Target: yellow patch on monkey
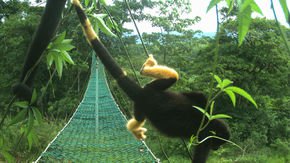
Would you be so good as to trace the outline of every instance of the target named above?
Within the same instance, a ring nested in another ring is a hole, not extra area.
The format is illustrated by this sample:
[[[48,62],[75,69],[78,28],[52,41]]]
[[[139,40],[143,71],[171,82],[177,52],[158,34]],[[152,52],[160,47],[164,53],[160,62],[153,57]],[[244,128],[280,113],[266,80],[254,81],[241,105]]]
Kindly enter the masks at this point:
[[[142,75],[152,77],[158,79],[163,79],[174,78],[179,79],[179,76],[177,72],[173,69],[166,66],[158,65],[157,61],[154,58],[152,54],[150,54],[148,58],[143,65],[140,72]]]

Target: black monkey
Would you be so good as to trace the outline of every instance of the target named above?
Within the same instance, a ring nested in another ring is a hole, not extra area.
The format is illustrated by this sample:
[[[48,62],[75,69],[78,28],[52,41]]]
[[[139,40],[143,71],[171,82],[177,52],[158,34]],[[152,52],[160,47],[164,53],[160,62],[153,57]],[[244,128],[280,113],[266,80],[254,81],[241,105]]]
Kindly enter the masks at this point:
[[[42,16],[41,21],[34,35],[33,39],[27,52],[27,55],[26,59],[21,76],[20,81],[21,82],[13,86],[13,92],[19,97],[23,99],[30,100],[31,96],[32,96],[32,92],[31,88],[33,84],[33,79],[36,73],[37,67],[37,63],[39,59],[48,45],[55,34],[56,29],[61,19],[62,13],[63,10],[66,2],[66,0],[47,0],[45,10]],[[28,73],[29,73],[28,79],[24,82],[23,82],[25,78]]]
[[[151,54],[144,64],[140,74],[153,77],[157,79],[148,84],[143,88],[141,87],[128,77],[126,75],[115,61],[96,35],[90,23],[83,10],[79,0],[72,0],[78,15],[87,39],[95,51],[106,68],[117,81],[118,84],[134,103],[134,118],[128,121],[127,125],[127,129],[132,132],[137,139],[144,139],[147,137],[143,134],[147,131],[143,126],[145,122],[145,118],[149,120],[159,131],[168,136],[173,137],[189,138],[196,133],[201,122],[203,115],[201,112],[193,108],[194,105],[204,108],[207,102],[207,98],[203,94],[198,92],[182,93],[171,92],[166,90],[178,80],[178,75],[175,70],[165,66],[159,66]],[[219,139],[209,139],[198,145],[195,150],[192,162],[197,163],[205,163],[211,149],[216,150],[218,147],[226,142]],[[213,134],[222,138],[228,140],[230,136],[229,128],[225,122],[215,118],[200,134],[199,140],[201,140]]]

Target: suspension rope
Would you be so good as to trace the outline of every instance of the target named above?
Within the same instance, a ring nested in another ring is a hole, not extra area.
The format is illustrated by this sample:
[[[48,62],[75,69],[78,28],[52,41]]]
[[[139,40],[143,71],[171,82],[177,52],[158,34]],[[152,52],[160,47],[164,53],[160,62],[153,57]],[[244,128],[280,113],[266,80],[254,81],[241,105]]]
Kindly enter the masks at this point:
[[[143,41],[142,37],[140,33],[139,28],[138,28],[132,13],[131,10],[130,6],[127,0],[125,0],[126,5],[129,12],[129,14],[134,24],[135,28],[137,31],[139,38],[141,42],[146,55],[147,55],[148,58],[149,56],[149,54],[147,49]]]
[[[116,30],[118,28],[115,23],[112,23],[116,33],[117,33],[117,36],[123,47],[127,58],[129,62],[131,68],[133,72],[135,78],[139,85],[141,85],[139,78],[137,76],[136,71],[132,63],[131,59],[129,55],[129,53],[120,33]],[[113,22],[114,22],[113,18],[111,14],[108,9],[104,6],[103,7],[108,15],[110,20]]]

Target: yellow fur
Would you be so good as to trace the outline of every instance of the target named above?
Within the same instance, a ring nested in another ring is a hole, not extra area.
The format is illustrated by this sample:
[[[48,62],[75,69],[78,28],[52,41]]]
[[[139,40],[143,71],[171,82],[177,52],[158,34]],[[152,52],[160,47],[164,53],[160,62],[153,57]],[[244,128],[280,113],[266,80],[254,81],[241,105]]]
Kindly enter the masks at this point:
[[[84,32],[85,32],[87,40],[89,41],[89,44],[92,40],[97,39],[98,39],[98,37],[93,29],[89,20],[87,19],[86,18],[85,25],[82,27]]]
[[[141,69],[141,72],[140,72],[142,75],[152,77],[158,79],[163,79],[174,78],[179,79],[179,76],[177,72],[173,69],[166,66],[158,65],[157,61],[153,58],[153,55],[149,55],[148,59],[146,60]]]
[[[93,29],[91,24],[88,18],[87,20],[86,18],[85,23],[82,27],[83,30],[86,35],[86,37],[89,43],[93,40],[96,39],[98,39],[98,37],[94,30]],[[80,7],[82,10],[82,6],[79,1],[80,0],[72,0],[72,3],[76,6]]]

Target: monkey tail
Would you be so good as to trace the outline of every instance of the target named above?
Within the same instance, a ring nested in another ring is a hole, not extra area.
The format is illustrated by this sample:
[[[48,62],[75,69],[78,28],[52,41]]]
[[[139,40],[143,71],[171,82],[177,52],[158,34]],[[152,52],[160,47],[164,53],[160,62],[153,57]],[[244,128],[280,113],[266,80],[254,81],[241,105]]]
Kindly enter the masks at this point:
[[[106,68],[110,73],[118,82],[119,85],[124,91],[132,100],[136,100],[137,97],[140,96],[141,89],[142,89],[139,85],[129,78],[126,75],[121,68],[112,57],[109,52],[106,48],[101,42],[99,38],[92,27],[90,22],[85,13],[83,10],[82,6],[79,1],[80,0],[72,0],[72,2],[75,7],[77,14],[82,25],[83,32],[84,32],[87,39],[87,40],[94,50]]]

